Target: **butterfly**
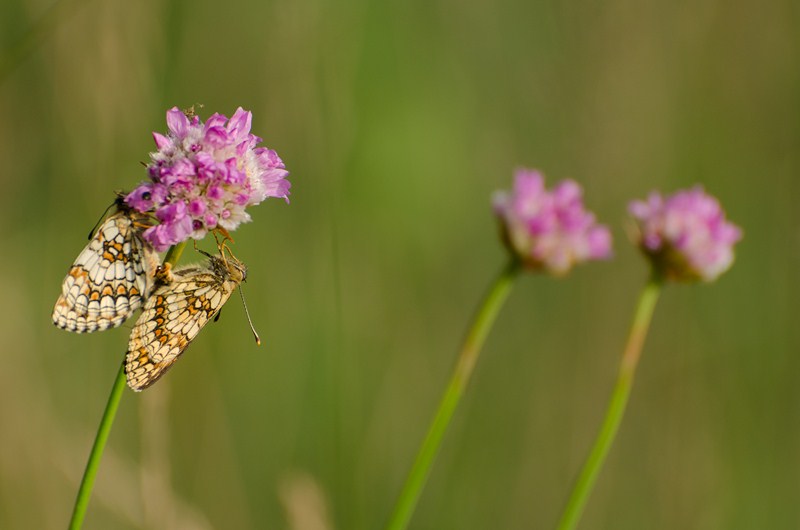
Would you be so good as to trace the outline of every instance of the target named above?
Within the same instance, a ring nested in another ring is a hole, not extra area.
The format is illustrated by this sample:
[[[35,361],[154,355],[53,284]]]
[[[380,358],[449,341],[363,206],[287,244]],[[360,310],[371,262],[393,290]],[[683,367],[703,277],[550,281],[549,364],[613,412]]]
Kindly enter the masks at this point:
[[[124,203],[123,194],[119,194],[114,204],[116,211],[106,219],[90,237],[90,242],[77,257],[62,284],[62,292],[55,305],[52,317],[55,325],[68,331],[80,333],[103,330],[118,326],[128,318],[142,304],[153,284],[152,278],[159,263],[158,255],[152,247],[142,236],[142,228],[148,226],[149,217],[130,208]]]
[[[234,290],[247,276],[247,267],[233,256],[213,256],[204,252],[209,261],[203,266],[190,266],[172,271],[168,265],[160,268],[156,275],[157,285],[148,299],[140,316],[134,326],[130,337],[125,366],[127,383],[134,391],[141,391],[156,382],[173,365],[204,326],[211,320],[215,318]],[[256,342],[261,342],[256,333]]]

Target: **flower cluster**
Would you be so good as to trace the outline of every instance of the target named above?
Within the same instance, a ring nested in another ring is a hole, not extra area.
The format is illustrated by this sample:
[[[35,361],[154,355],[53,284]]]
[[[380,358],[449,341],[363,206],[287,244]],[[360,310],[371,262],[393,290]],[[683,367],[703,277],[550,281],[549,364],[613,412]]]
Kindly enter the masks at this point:
[[[250,133],[252,114],[239,107],[229,121],[224,115],[214,114],[204,123],[196,116],[189,117],[176,107],[167,112],[168,135],[153,133],[157,149],[151,156],[151,162],[147,167],[150,180],[139,185],[125,199],[126,203],[141,213],[153,213],[158,222],[144,231],[143,237],[159,252],[190,238],[201,239],[211,230],[218,227],[232,232],[239,224],[251,220],[246,208],[260,203],[268,197],[280,197],[288,200],[290,184],[286,179],[288,172],[276,152],[263,147],[255,147],[263,140]]]
[[[638,226],[640,233],[639,246],[651,260],[656,268],[668,278],[681,281],[714,280],[731,266],[734,260],[733,245],[743,237],[740,228],[726,220],[725,215],[718,201],[698,186],[693,189],[680,191],[665,197],[654,191],[646,201],[632,201],[628,209]]]
[[[537,171],[521,169],[516,172],[513,192],[496,192],[493,198],[494,211],[501,221],[504,240],[510,251],[529,268],[559,275],[565,274],[576,264],[588,260],[609,258],[611,254],[611,234],[607,227],[596,223],[595,216],[583,207],[581,186],[571,180],[560,181],[550,192],[545,188],[543,175]]]

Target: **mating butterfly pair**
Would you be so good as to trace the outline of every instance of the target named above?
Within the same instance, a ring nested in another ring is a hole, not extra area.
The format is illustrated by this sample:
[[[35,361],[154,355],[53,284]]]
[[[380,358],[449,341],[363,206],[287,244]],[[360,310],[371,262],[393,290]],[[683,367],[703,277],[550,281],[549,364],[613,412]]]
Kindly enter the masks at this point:
[[[79,333],[99,331],[119,326],[144,304],[143,311],[134,325],[129,341],[125,365],[127,383],[134,391],[140,391],[155,383],[178,358],[207,322],[215,317],[235,289],[246,277],[246,266],[231,255],[226,258],[220,246],[221,256],[208,255],[208,262],[203,266],[191,266],[173,270],[168,266],[160,267],[158,255],[149,243],[142,238],[142,228],[147,226],[148,217],[129,208],[118,197],[115,212],[104,221],[72,265],[62,285],[62,292],[55,305],[52,322],[61,329]]]

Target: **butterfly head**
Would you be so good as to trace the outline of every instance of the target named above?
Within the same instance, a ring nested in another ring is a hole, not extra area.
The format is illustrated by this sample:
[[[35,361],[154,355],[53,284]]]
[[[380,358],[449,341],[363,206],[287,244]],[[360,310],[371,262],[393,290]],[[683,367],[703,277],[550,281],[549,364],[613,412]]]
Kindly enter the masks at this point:
[[[210,254],[204,251],[200,250],[200,252],[209,258],[209,265],[214,272],[216,276],[230,280],[238,284],[246,279],[247,271],[246,265],[231,255],[226,256],[223,254],[218,256]]]
[[[246,265],[237,259],[232,256],[229,256],[226,261],[225,266],[226,264],[227,271],[231,278],[238,283],[240,283],[246,279],[247,273],[247,269]]]

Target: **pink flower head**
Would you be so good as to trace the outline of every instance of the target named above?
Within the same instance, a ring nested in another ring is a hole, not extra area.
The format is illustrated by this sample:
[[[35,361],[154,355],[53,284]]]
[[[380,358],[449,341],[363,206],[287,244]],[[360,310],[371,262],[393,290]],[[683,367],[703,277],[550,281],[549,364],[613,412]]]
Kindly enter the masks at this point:
[[[137,210],[143,212],[152,210],[161,206],[167,197],[167,187],[161,184],[151,183],[143,183],[126,196],[126,201],[128,205]]]
[[[665,197],[654,191],[646,201],[631,201],[629,211],[638,225],[640,247],[658,269],[668,278],[681,281],[712,281],[730,268],[734,260],[733,245],[742,238],[741,228],[726,220],[725,214],[716,198],[705,193],[702,187],[698,186],[690,190],[682,190]]]
[[[267,197],[280,197],[288,201],[290,182],[286,179],[288,172],[278,154],[264,147],[255,147],[262,139],[250,133],[252,114],[239,107],[230,119],[220,114],[214,114],[204,123],[196,116],[189,117],[175,106],[167,112],[167,134],[153,133],[157,151],[151,154],[151,162],[147,168],[150,180],[142,183],[124,198],[126,203],[137,211],[154,214],[159,223],[144,232],[144,237],[160,252],[189,238],[201,239],[211,230],[218,226],[230,231],[251,219],[245,208],[262,203]]]
[[[566,274],[574,265],[583,261],[609,258],[611,254],[611,234],[607,227],[596,223],[595,215],[584,208],[581,187],[572,180],[561,181],[551,191],[545,188],[542,174],[534,170],[519,169],[515,175],[513,192],[496,192],[493,198],[494,211],[501,221],[504,241],[511,252],[521,260],[528,268],[545,271],[557,275]]]

